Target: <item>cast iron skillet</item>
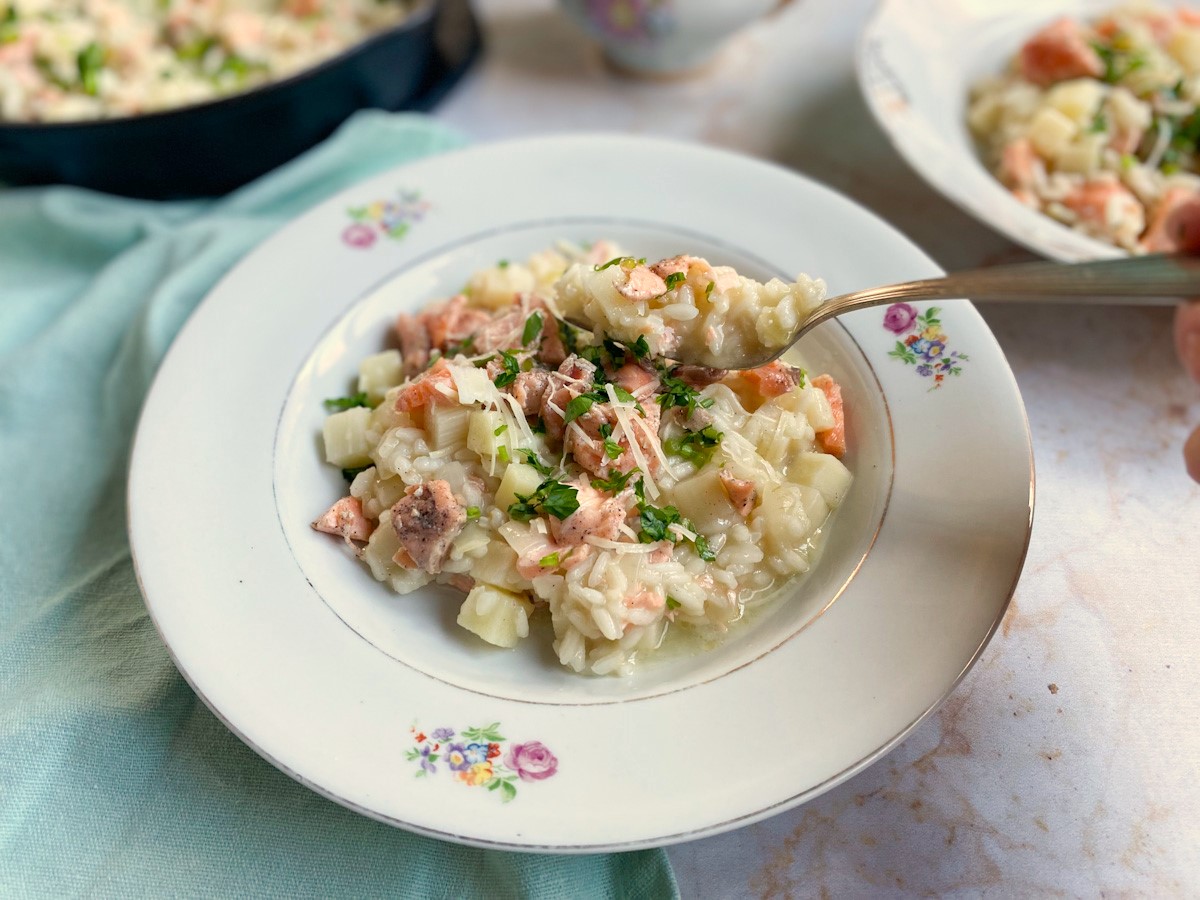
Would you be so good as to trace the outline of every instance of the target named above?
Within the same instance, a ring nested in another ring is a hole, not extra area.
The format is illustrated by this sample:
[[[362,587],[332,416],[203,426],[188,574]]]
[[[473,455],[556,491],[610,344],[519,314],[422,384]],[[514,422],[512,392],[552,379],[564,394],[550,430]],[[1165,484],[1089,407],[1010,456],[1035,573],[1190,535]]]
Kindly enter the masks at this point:
[[[287,78],[226,98],[143,116],[72,123],[0,123],[0,180],[14,185],[66,183],[129,196],[153,199],[220,195],[255,178],[322,140],[353,112],[361,108],[428,109],[447,92],[468,67],[480,48],[480,32],[466,0],[423,0],[405,22],[377,34],[330,59]]]

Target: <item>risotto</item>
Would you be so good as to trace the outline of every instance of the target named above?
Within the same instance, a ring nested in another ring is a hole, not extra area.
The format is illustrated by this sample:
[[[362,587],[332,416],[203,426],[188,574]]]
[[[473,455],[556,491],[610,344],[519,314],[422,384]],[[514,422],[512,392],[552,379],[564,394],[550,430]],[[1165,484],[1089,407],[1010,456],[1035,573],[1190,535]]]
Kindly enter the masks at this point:
[[[852,477],[840,460],[846,449],[842,394],[834,379],[777,362],[756,370],[732,371],[672,365],[666,343],[596,337],[562,322],[560,302],[594,277],[622,267],[612,246],[602,241],[589,250],[557,249],[537,254],[523,264],[504,263],[473,275],[463,292],[395,321],[399,347],[367,358],[360,366],[356,394],[331,401],[324,427],[325,460],[343,470],[349,491],[314,522],[315,529],[343,537],[378,580],[404,595],[434,581],[465,592],[457,622],[486,642],[510,648],[528,635],[531,616],[548,616],[559,661],[576,672],[626,674],[639,654],[659,647],[670,625],[688,627],[713,640],[787,579],[806,571],[828,517],[844,498]],[[725,269],[710,294],[737,321],[744,296],[763,296],[764,287]],[[810,298],[817,282],[803,280],[765,293]],[[702,260],[689,258],[687,271],[715,270]],[[668,314],[657,337],[674,321]]]
[[[1003,75],[985,79],[973,89],[967,121],[991,170],[1020,201],[1081,232],[1136,253],[1173,251],[1200,239],[1200,157],[1200,11],[1141,3],[1120,7],[1092,23],[1060,18],[1031,37]]]
[[[334,55],[376,31],[403,21],[410,6],[402,0],[0,0],[0,120],[53,122],[128,116],[206,101],[283,77]]]

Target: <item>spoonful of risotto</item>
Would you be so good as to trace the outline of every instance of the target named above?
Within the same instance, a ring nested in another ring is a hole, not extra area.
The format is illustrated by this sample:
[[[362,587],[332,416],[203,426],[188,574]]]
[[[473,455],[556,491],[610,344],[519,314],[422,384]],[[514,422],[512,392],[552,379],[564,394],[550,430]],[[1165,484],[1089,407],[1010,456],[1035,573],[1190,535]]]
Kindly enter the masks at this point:
[[[1153,255],[1075,264],[1040,262],[988,268],[857,291],[825,300],[825,282],[802,275],[792,284],[776,278],[763,284],[695,256],[679,256],[648,264],[644,258],[620,257],[598,265],[574,264],[558,282],[558,303],[561,316],[571,324],[631,346],[642,355],[673,359],[683,364],[718,369],[752,369],[773,362],[818,324],[846,313],[899,301],[968,298],[981,301],[1026,302],[1066,301],[1136,305],[1163,305],[1200,295],[1200,255]]]

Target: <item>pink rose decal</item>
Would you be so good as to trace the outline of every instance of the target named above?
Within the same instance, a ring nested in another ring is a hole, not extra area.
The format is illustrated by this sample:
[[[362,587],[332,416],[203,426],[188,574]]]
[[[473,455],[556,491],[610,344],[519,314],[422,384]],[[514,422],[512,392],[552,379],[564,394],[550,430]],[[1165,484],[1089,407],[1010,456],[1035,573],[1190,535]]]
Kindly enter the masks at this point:
[[[522,781],[536,781],[545,779],[555,774],[557,767],[557,759],[541,742],[534,741],[522,744],[514,744],[506,756],[504,762],[507,767],[517,772]]]
[[[427,733],[414,724],[410,729],[412,743],[404,752],[404,759],[417,765],[413,777],[422,778],[436,777],[441,763],[451,777],[467,787],[481,787],[499,797],[504,804],[518,796],[517,781],[538,782],[556,774],[558,760],[540,741],[509,744],[507,753],[503,750],[507,740],[500,732],[500,722],[494,722],[481,727],[471,726],[458,732],[448,727],[438,727]],[[460,740],[449,743],[456,735]]]
[[[893,304],[887,308],[884,318],[884,326],[894,333],[902,334],[911,329],[918,316],[918,310],[910,304],[900,302]]]
[[[375,242],[376,238],[374,231],[367,225],[360,223],[355,223],[346,227],[343,232],[342,237],[343,241],[349,246],[359,248],[365,248],[370,246]]]

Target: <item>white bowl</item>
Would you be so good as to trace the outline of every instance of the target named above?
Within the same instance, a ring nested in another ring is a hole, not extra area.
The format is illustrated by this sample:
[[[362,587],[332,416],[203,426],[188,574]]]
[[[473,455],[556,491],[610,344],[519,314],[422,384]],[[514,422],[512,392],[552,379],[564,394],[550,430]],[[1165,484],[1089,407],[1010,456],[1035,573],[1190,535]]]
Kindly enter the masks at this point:
[[[1118,4],[1112,0],[883,0],[866,26],[858,47],[857,66],[858,80],[867,105],[900,154],[936,191],[987,225],[1033,251],[1060,261],[1076,261],[1126,256],[1122,249],[1086,236],[1019,202],[987,169],[978,154],[965,121],[970,87],[984,76],[1000,72],[1028,37],[1044,24],[1061,17],[1094,18]]]
[[[319,453],[322,399],[344,392],[361,358],[383,346],[395,314],[456,290],[470,269],[527,253],[558,237],[580,241],[605,236],[648,256],[696,250],[760,278],[806,271],[827,277],[832,292],[939,274],[936,266],[901,235],[843,197],[778,167],[702,147],[617,136],[581,135],[481,146],[386,172],[320,205],[266,241],[231,272],[196,311],[167,354],[144,408],[131,463],[129,526],[139,579],[151,613],[178,667],[206,703],[247,743],[291,776],[353,809],[420,833],[481,846],[564,852],[633,849],[715,834],[795,805],[847,778],[887,751],[944,699],[978,657],[1007,607],[1029,540],[1033,484],[1028,429],[1016,383],[994,338],[966,300],[923,307],[919,324],[907,309],[854,312],[811,333],[799,347],[812,371],[830,371],[845,390],[852,485],[815,568],[709,652],[669,652],[624,678],[578,677],[560,667],[541,633],[511,651],[487,647],[453,623],[462,596],[435,586],[400,598],[376,581],[337,543],[307,526],[346,485]],[[508,785],[466,783],[440,758],[423,770],[420,752],[464,737],[496,744],[507,771],[523,768],[507,754],[522,746],[542,769]],[[951,368],[941,380],[916,358],[919,331],[935,319]]]

